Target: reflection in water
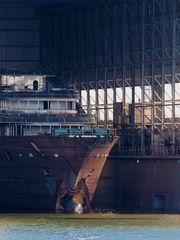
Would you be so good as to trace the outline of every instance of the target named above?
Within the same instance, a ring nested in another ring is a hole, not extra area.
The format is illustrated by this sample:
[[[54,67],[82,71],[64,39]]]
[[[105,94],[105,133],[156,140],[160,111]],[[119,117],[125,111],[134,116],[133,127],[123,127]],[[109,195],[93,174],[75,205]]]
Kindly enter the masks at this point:
[[[158,239],[169,240],[180,239],[180,217],[175,215],[165,215],[161,216],[157,215],[112,215],[106,216],[102,215],[74,216],[70,215],[66,216],[51,214],[21,215],[2,214],[0,217],[0,240],[63,240],[67,239],[78,240],[92,240],[96,239],[107,240],[113,239],[111,240],[121,239],[125,240],[138,239],[143,240]]]

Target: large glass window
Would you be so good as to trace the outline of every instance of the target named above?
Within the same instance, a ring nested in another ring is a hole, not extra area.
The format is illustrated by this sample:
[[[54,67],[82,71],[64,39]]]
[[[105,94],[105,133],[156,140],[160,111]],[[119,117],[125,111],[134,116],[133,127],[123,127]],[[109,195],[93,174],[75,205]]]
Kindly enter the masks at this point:
[[[59,106],[60,110],[66,110],[66,102],[65,101],[61,101],[60,103],[59,101]]]

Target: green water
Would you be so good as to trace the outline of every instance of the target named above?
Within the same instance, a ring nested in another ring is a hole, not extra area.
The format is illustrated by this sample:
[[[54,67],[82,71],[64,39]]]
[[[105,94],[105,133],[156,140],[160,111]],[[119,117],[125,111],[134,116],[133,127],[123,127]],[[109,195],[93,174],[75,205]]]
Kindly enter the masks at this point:
[[[63,240],[67,239],[78,240],[92,240],[96,239],[109,240],[117,240],[121,239],[126,240],[137,239],[144,240],[148,239],[167,240],[180,239],[180,215],[103,215],[83,215],[81,216],[71,215],[41,214],[31,214],[27,215],[21,214],[0,214],[0,240]]]

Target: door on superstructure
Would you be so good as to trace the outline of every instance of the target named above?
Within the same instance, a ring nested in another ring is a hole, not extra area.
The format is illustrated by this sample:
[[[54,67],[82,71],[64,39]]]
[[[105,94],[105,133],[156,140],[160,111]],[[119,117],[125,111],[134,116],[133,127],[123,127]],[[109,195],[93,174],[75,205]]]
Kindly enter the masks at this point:
[[[35,80],[33,82],[33,89],[34,91],[38,91],[38,82],[39,81]]]

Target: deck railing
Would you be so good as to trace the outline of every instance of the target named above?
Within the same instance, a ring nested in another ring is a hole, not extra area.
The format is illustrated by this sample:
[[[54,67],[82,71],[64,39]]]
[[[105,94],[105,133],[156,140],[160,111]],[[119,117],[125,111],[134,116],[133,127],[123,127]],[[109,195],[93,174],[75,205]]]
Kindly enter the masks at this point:
[[[14,99],[25,98],[29,97],[34,99],[45,98],[75,98],[79,99],[79,93],[70,91],[58,92],[42,92],[26,91],[27,92],[23,91],[25,92],[0,92],[0,99],[5,99],[12,98]]]
[[[70,114],[45,114],[41,113],[33,114],[25,114],[18,112],[15,112],[11,113],[0,113],[0,123],[22,123],[20,124],[27,123],[49,123],[56,122],[61,124],[76,123],[93,124],[94,122],[94,120],[92,116],[88,114],[84,113]]]

